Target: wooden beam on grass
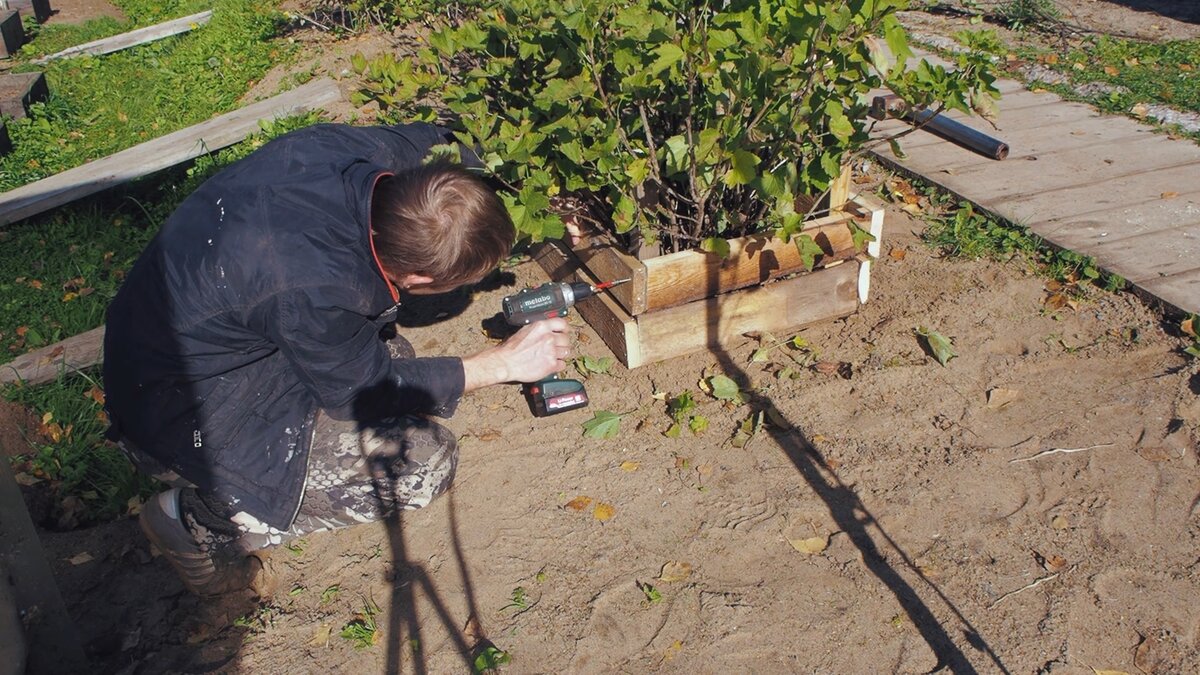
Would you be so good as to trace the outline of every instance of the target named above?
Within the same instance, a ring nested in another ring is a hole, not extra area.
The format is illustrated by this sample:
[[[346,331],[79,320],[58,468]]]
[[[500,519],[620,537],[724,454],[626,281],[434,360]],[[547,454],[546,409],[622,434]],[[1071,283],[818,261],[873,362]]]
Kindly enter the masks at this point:
[[[0,385],[21,382],[32,385],[48,382],[57,378],[60,373],[68,374],[96,365],[102,361],[102,349],[105,327],[100,327],[20,356],[8,363],[0,365]]]
[[[307,112],[338,100],[341,95],[336,82],[328,78],[321,78],[287,92],[55,175],[4,193],[0,193],[0,227],[181,163],[237,143],[259,129],[259,121]]]
[[[208,23],[212,15],[212,9],[199,13],[72,47],[34,60],[34,64],[43,64],[53,60],[86,55],[103,55],[190,31]]]

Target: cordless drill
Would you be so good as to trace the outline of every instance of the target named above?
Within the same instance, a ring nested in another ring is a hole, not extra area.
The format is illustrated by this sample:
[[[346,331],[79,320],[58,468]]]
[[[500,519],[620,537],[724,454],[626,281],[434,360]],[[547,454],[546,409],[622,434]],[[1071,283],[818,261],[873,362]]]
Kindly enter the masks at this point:
[[[628,281],[629,279],[615,281],[592,285],[585,282],[549,282],[535,288],[527,288],[502,299],[502,312],[509,325],[520,326],[547,319],[565,317],[569,308],[580,300],[590,297],[600,291]],[[588,406],[588,397],[582,382],[572,379],[561,379],[555,374],[536,382],[526,384],[523,389],[534,415],[540,417]]]

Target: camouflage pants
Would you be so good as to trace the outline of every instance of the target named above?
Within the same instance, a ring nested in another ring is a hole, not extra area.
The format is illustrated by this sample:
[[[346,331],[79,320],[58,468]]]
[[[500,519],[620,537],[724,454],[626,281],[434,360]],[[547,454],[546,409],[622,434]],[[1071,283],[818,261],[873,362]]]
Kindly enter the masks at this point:
[[[314,423],[312,447],[309,454],[304,492],[297,516],[286,531],[276,529],[245,512],[234,512],[196,489],[181,494],[181,509],[186,525],[204,549],[232,544],[246,552],[263,549],[310,533],[380,520],[397,511],[422,508],[450,487],[457,467],[458,453],[454,434],[444,427],[420,415],[396,416],[369,423],[336,420],[320,411]],[[192,484],[147,455],[125,444],[119,444],[139,470],[175,487],[193,488]],[[412,347],[399,336],[388,342],[393,358],[412,357]]]
[[[248,551],[274,546],[285,540],[316,532],[379,520],[396,511],[422,508],[450,487],[456,470],[458,455],[454,435],[444,427],[420,416],[405,416],[384,420],[361,429],[357,422],[336,420],[319,414],[309,458],[304,495],[296,518],[286,532],[275,529],[242,511],[231,518],[242,533],[239,544]]]

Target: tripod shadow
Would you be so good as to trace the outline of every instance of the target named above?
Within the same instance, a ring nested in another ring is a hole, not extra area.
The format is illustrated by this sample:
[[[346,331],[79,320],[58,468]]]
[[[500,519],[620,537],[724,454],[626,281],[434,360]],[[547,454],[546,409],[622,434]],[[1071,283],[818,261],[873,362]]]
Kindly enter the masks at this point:
[[[467,620],[456,621],[423,564],[410,562],[404,534],[404,510],[395,508],[389,495],[394,494],[395,475],[375,480],[375,495],[387,534],[393,567],[386,640],[386,674],[400,673],[404,667],[407,653],[412,672],[423,675],[429,672],[425,654],[418,600],[423,598],[431,604],[436,616],[462,656],[466,670],[471,673],[476,656],[492,644],[483,636],[478,621],[479,613],[473,586],[462,549],[453,490],[449,490],[443,498],[448,500],[449,525],[454,556],[463,582],[469,613]]]
[[[766,432],[782,450],[811,489],[824,503],[838,528],[859,551],[864,565],[891,593],[937,658],[936,671],[945,668],[955,673],[976,673],[976,669],[920,594],[888,559],[885,549],[898,556],[900,565],[918,578],[953,614],[960,625],[963,638],[973,647],[986,655],[1000,672],[1008,672],[999,658],[969,621],[937,586],[919,570],[910,558],[866,507],[852,488],[841,481],[816,448],[797,426],[780,413],[774,424],[763,426]],[[706,283],[709,299],[704,301],[709,349],[716,358],[722,372],[736,381],[743,390],[749,389],[749,375],[719,343],[721,316],[717,296],[719,285],[717,268],[711,268]],[[749,398],[753,411],[780,410],[769,396],[754,391]]]

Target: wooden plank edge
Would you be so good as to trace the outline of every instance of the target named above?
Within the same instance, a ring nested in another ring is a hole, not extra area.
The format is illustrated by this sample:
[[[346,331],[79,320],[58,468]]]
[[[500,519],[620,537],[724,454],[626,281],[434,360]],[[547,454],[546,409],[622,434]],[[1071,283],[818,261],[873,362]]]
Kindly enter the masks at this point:
[[[760,233],[731,240],[730,258],[735,259],[747,250],[746,266],[727,267],[729,259],[720,260],[713,254],[695,250],[685,250],[644,261],[647,269],[646,312],[657,311],[751,286],[803,271],[803,264],[794,245],[777,240],[772,233]],[[838,212],[805,223],[801,232],[812,236],[826,253],[817,261],[817,269],[827,267],[855,255],[851,233],[845,224],[861,217],[854,213]],[[750,275],[746,269],[760,266],[755,260],[768,253],[775,257],[778,267],[768,270],[764,278],[762,269]],[[704,287],[687,283],[689,277],[704,276]]]
[[[32,63],[41,65],[57,59],[70,58],[87,54],[94,55],[103,55],[187,32],[206,24],[211,20],[212,10],[207,10],[195,14],[71,47],[32,61]]]
[[[634,368],[642,363],[636,335],[636,325],[632,317],[613,298],[609,291],[584,300],[575,306],[576,311],[593,329],[617,359],[628,368]],[[591,283],[598,282],[588,274],[584,265],[561,241],[546,241],[533,251],[533,259],[551,279],[563,281],[585,281]]]
[[[860,262],[852,259],[836,266],[782,281],[636,316],[639,366],[707,349],[712,352],[725,351],[724,345],[737,336],[756,330],[785,332],[816,322],[848,316],[857,310]]]
[[[341,94],[335,82],[329,78],[322,78],[292,90],[105,157],[21,187],[0,194],[0,227],[169,167],[224,148],[242,140],[257,128],[259,119],[285,116],[312,109],[333,101]],[[171,154],[164,152],[151,152],[161,146],[167,148],[181,141],[188,144],[184,150]],[[154,159],[149,162],[139,161],[140,154],[150,154]]]
[[[55,379],[61,374],[73,373],[93,366],[102,362],[102,348],[105,329],[100,327],[22,355],[7,363],[0,366],[0,384],[21,382],[32,385],[48,382]]]
[[[648,270],[641,260],[620,250],[612,238],[606,235],[598,235],[572,248],[575,257],[585,265],[591,272],[600,277],[599,281],[610,281],[627,278],[632,281],[612,289],[613,297],[631,314],[635,315],[646,311]]]

